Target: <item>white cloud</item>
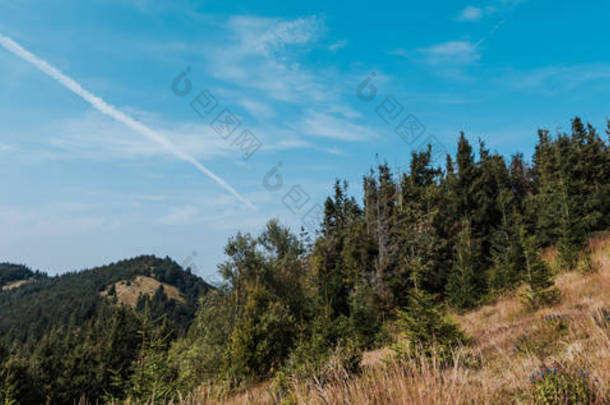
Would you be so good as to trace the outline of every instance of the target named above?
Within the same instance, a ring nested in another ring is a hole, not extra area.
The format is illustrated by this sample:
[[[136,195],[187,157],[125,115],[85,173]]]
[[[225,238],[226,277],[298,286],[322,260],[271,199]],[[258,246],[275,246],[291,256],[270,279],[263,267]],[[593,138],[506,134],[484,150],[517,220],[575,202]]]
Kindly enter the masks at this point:
[[[533,90],[537,92],[543,92],[547,94],[554,94],[564,90],[572,90],[586,83],[598,80],[600,85],[607,82],[610,77],[610,65],[591,65],[554,66],[535,69],[528,71],[512,71],[501,77],[500,83],[522,90]]]
[[[149,142],[146,138],[134,136],[133,132],[116,122],[108,119],[95,111],[90,110],[82,116],[52,123],[42,130],[46,136],[43,145],[50,147],[56,152],[64,152],[59,156],[99,160],[116,159],[130,159],[159,157],[170,158],[174,156],[165,149],[156,143]],[[172,141],[176,148],[187,151],[198,159],[206,159],[231,156],[233,151],[229,143],[221,139],[208,125],[184,123],[175,125],[173,129],[159,131],[163,136]],[[157,127],[170,125],[166,123],[157,122]]]
[[[344,155],[345,153],[344,151],[338,148],[330,148],[326,149],[326,152],[333,155]]]
[[[477,6],[468,5],[462,9],[460,13],[456,18],[457,21],[468,22],[476,22],[498,14],[505,14],[513,10],[518,5],[528,0],[488,0],[485,5]]]
[[[478,21],[482,19],[483,15],[483,11],[481,8],[472,6],[468,6],[463,9],[458,17],[459,22],[460,21]]]
[[[274,116],[275,112],[273,108],[267,104],[262,102],[256,101],[249,99],[243,99],[238,103],[242,106],[253,116],[259,118],[270,118]]]
[[[68,206],[63,207],[59,206],[39,208],[0,206],[0,221],[13,229],[20,229],[27,230],[27,234],[48,237],[69,236],[96,231],[106,231],[116,229],[119,225],[117,220],[107,218],[92,211],[88,213],[81,209],[75,209]]]
[[[372,136],[372,132],[367,128],[351,121],[361,118],[360,113],[346,106],[342,99],[344,94],[353,94],[352,89],[345,86],[354,86],[344,76],[331,69],[322,70],[301,65],[298,57],[321,45],[318,41],[326,29],[322,18],[313,16],[291,20],[277,20],[247,16],[237,16],[229,19],[226,26],[229,31],[228,40],[218,45],[213,45],[209,53],[214,56],[209,59],[211,63],[210,73],[215,77],[239,87],[241,91],[256,94],[238,102],[254,116],[270,117],[273,113],[265,106],[280,101],[287,107],[294,107],[297,115],[292,126],[294,134],[324,137],[345,141],[360,140]],[[276,138],[282,131],[270,124],[253,132],[266,134],[274,133]],[[347,41],[339,41],[332,44],[329,49],[339,49]],[[298,140],[297,145],[305,147],[306,143]],[[278,141],[282,147],[287,147],[287,142]],[[265,150],[275,147],[266,144]]]
[[[418,51],[423,57],[424,62],[433,65],[449,65],[453,66],[470,64],[479,60],[481,55],[479,53],[477,45],[467,41],[449,41],[432,46],[428,48],[420,49]]]
[[[171,209],[169,214],[159,219],[162,224],[175,226],[176,225],[189,225],[199,221],[198,216],[200,212],[198,209],[192,206],[183,206],[185,207],[173,208]]]
[[[353,123],[352,121],[324,112],[314,111],[310,111],[307,116],[303,119],[298,128],[299,132],[312,136],[329,138],[341,141],[361,141],[374,136],[374,133],[367,127]]]
[[[305,148],[309,148],[313,146],[310,143],[300,139],[287,139],[285,140],[281,140],[269,149],[286,149]]]
[[[209,73],[214,77],[245,89],[252,90],[261,93],[261,97],[297,104],[328,101],[334,92],[327,87],[334,82],[333,78],[326,77],[324,71],[313,71],[304,67],[298,63],[298,56],[318,45],[317,41],[324,30],[324,23],[321,18],[313,16],[291,20],[277,20],[266,18],[246,16],[233,16],[226,22],[227,38],[220,43],[208,44],[206,53],[210,62]]]
[[[347,45],[347,41],[345,40],[341,40],[334,43],[329,46],[329,50],[334,52],[335,51],[346,46]]]
[[[247,16],[232,16],[228,22],[228,28],[237,36],[238,42],[242,52],[265,54],[273,53],[287,46],[296,45],[306,45],[312,42],[317,38],[320,31],[323,26],[323,22],[318,16],[312,16],[290,20],[278,20],[266,18]]]

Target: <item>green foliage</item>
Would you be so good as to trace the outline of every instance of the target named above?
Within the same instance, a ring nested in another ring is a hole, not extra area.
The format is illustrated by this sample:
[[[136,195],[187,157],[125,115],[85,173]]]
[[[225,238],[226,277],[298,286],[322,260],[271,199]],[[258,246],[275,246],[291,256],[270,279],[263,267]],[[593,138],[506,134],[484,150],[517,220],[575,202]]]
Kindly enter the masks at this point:
[[[534,404],[588,404],[595,403],[597,396],[597,389],[595,381],[590,378],[588,372],[581,369],[577,371],[571,370],[564,370],[557,367],[551,368],[543,368],[535,372],[529,377],[532,382],[531,397]]]
[[[370,286],[363,284],[354,291],[350,296],[350,305],[349,330],[346,336],[354,347],[362,350],[373,348],[380,337],[381,323],[381,318],[375,305],[375,296]]]
[[[208,381],[214,379],[218,382],[226,379],[225,369],[227,344],[233,330],[234,310],[231,305],[230,297],[222,291],[211,291],[200,298],[198,311],[186,338],[174,342],[170,350],[169,357],[171,365],[178,370],[178,386],[180,391],[187,392],[191,391],[204,381]]]
[[[561,338],[568,334],[568,321],[567,317],[559,315],[547,315],[541,320],[532,325],[528,333],[524,333],[518,337],[514,344],[515,351],[523,354],[536,356],[542,359],[556,351],[561,343]]]
[[[17,265],[8,263],[0,263],[0,288],[3,286],[12,282],[31,279],[36,280],[43,279],[47,277],[47,275],[38,271],[34,272],[25,266],[21,265]]]
[[[142,347],[142,341],[138,333],[142,326],[142,315],[127,306],[115,305],[97,293],[118,280],[146,273],[152,268],[157,270],[178,267],[173,261],[143,257],[100,268],[51,278],[43,278],[14,290],[0,293],[0,327],[7,328],[7,333],[0,337],[18,349],[5,365],[3,371],[16,385],[18,403],[43,403],[72,404],[75,399],[86,398],[90,401],[126,398],[130,386],[129,382]],[[171,332],[171,339],[190,323],[189,311],[194,311],[194,303],[181,304],[177,307],[164,301],[162,291],[158,291],[153,298],[143,300],[149,303],[151,313],[163,313],[170,318],[166,324]],[[203,281],[183,271],[173,281],[179,285],[179,280],[191,280],[191,284],[182,295],[188,298],[195,296],[209,287]],[[151,360],[150,349],[146,350],[141,358]],[[145,365],[159,363],[156,359],[141,363]],[[18,315],[13,311],[23,309],[24,313]],[[161,351],[164,356],[167,350],[166,345]],[[14,325],[22,326],[19,330]]]
[[[398,312],[398,324],[406,340],[406,344],[398,344],[395,349],[400,357],[415,357],[421,355],[430,356],[435,353],[442,361],[450,359],[454,351],[458,346],[466,344],[469,340],[465,333],[461,330],[455,322],[447,318],[442,312],[440,305],[435,301],[435,297],[417,289],[411,294],[408,308]]]
[[[175,262],[169,259],[160,259],[150,256],[142,256],[137,258],[110,264],[105,266],[76,273],[67,273],[54,277],[42,277],[34,283],[29,283],[11,291],[0,291],[0,340],[8,344],[15,342],[27,344],[36,342],[53,327],[62,327],[72,322],[75,327],[79,326],[95,317],[105,300],[98,294],[110,285],[120,280],[130,280],[139,275],[146,275],[152,271],[151,275],[156,276],[170,270],[178,274],[171,285],[178,287],[186,300],[185,304],[174,302],[158,302],[158,307],[150,307],[153,313],[166,313],[170,319],[176,323],[181,332],[185,332],[194,315],[199,295],[212,287],[199,278],[182,270]],[[159,277],[159,281],[163,281],[164,277]]]
[[[148,305],[142,318],[142,326],[139,332],[142,342],[138,357],[132,364],[133,373],[128,384],[128,392],[131,397],[149,403],[167,403],[168,399],[173,398],[177,391],[176,387],[177,371],[171,364],[168,355],[168,346],[173,332],[168,326],[167,322],[163,321],[158,325],[152,325],[149,318]]]
[[[581,253],[578,261],[576,266],[576,270],[580,273],[584,275],[594,273],[599,270],[600,263],[595,262],[592,257],[592,253],[590,248],[588,245]]]
[[[559,298],[559,292],[554,285],[549,267],[539,256],[534,236],[527,236],[522,228],[521,235],[526,265],[526,280],[528,284],[528,288],[520,294],[527,307],[533,310],[546,305],[551,305],[557,302]]]
[[[295,320],[286,306],[274,299],[268,291],[262,288],[255,288],[249,292],[243,313],[236,325],[230,339],[229,355],[231,360],[230,371],[235,378],[241,378],[249,376],[265,376],[272,371],[277,370],[290,351],[295,337]]]
[[[459,309],[463,309],[470,308],[476,305],[481,294],[481,288],[482,278],[476,273],[479,266],[479,247],[473,237],[469,221],[464,220],[462,227],[457,239],[455,261],[447,282],[446,289],[447,296],[450,302]]]
[[[3,367],[0,370],[0,405],[16,405],[18,397],[18,382],[16,381],[16,377],[13,371],[10,367]]]

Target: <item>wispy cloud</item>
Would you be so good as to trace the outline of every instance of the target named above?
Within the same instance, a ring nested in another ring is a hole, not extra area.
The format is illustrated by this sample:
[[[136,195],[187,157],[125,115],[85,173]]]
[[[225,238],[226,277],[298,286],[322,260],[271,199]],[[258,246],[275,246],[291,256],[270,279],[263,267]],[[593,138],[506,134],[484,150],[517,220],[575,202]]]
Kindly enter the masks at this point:
[[[467,41],[450,41],[448,42],[440,43],[427,48],[418,49],[419,54],[423,57],[423,62],[433,65],[450,65],[454,66],[459,65],[467,65],[478,61],[481,56],[477,44]]]
[[[257,101],[250,99],[243,99],[239,101],[239,104],[247,110],[252,116],[266,118],[270,118],[274,116],[275,112],[273,108],[269,105],[263,102]]]
[[[280,20],[248,16],[235,16],[228,19],[226,26],[228,33],[227,41],[211,47],[210,52],[214,57],[210,58],[210,74],[248,93],[248,97],[237,102],[257,118],[271,118],[276,114],[267,105],[280,102],[282,109],[289,108],[291,118],[286,125],[296,134],[303,136],[325,137],[343,141],[361,140],[371,136],[372,131],[358,123],[361,115],[349,107],[342,98],[342,94],[352,93],[352,89],[344,86],[354,85],[345,81],[338,72],[300,63],[301,56],[316,48],[325,48],[336,50],[346,45],[347,41],[339,41],[329,45],[320,40],[326,30],[323,18],[316,16],[303,17],[292,20]],[[279,133],[272,123],[265,123],[261,129],[262,133]]]
[[[317,39],[324,25],[323,20],[316,16],[312,16],[290,20],[280,20],[267,18],[248,16],[234,16],[229,19],[228,24],[229,29],[237,36],[238,43],[241,48],[242,52],[265,54],[276,52],[288,46],[301,45],[306,45],[311,43]]]
[[[192,206],[183,206],[185,207],[172,208],[169,214],[159,219],[159,223],[160,222],[165,225],[187,225],[192,224],[197,221],[197,217],[199,216],[200,212],[196,207]]]
[[[301,132],[310,136],[323,137],[341,141],[360,141],[374,137],[374,132],[367,127],[353,122],[332,114],[314,111],[310,111],[306,117],[302,121],[298,127]]]
[[[334,52],[335,51],[344,47],[347,45],[347,41],[345,40],[341,40],[333,43],[329,46],[329,50]]]
[[[537,92],[542,92],[546,94],[555,94],[565,90],[572,90],[588,82],[599,81],[606,84],[610,77],[610,65],[588,65],[554,66],[546,67],[525,71],[510,71],[500,78],[500,84],[507,84],[513,88],[524,90],[533,90]]]
[[[468,5],[460,13],[457,19],[459,21],[479,21],[483,18],[484,10],[479,7],[472,6]]]
[[[462,9],[456,19],[457,21],[468,22],[477,22],[496,15],[503,15],[513,10],[515,6],[526,2],[528,0],[488,0],[479,6],[468,5]]]
[[[60,84],[80,97],[97,110],[106,115],[122,123],[138,133],[162,146],[178,158],[191,164],[198,170],[213,180],[224,189],[248,206],[253,208],[252,203],[247,200],[225,181],[203,165],[196,159],[175,146],[172,142],[154,130],[127,115],[97,96],[85,89],[78,83],[47,62],[41,59],[24,48],[10,38],[0,34],[0,45],[12,53],[33,65],[38,69],[52,78]]]
[[[154,158],[174,158],[173,153],[157,143],[151,143],[147,139],[133,136],[128,128],[115,121],[109,119],[95,110],[90,110],[81,116],[70,118],[51,123],[38,130],[46,136],[41,140],[41,145],[51,151],[61,152],[59,156],[70,158],[100,160]],[[230,157],[234,151],[227,142],[222,140],[208,125],[202,124],[180,123],[168,123],[156,118],[150,117],[148,122],[154,122],[157,128],[172,128],[156,130],[181,150],[188,150],[193,157],[204,160],[217,157]]]
[[[233,16],[226,23],[226,40],[221,43],[211,44],[206,52],[210,55],[209,73],[214,77],[242,88],[256,91],[266,98],[293,103],[320,102],[328,99],[328,94],[325,90],[322,77],[300,65],[295,56],[300,52],[306,52],[315,45],[324,28],[323,21],[319,17],[313,16],[291,20],[277,20],[268,18],[245,16]]]

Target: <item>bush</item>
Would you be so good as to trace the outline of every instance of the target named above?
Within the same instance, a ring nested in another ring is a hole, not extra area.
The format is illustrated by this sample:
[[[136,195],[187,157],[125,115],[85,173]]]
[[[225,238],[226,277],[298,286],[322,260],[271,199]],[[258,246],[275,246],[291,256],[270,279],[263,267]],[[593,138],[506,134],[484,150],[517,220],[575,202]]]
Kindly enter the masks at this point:
[[[398,343],[394,348],[399,358],[409,358],[418,357],[422,354],[429,357],[436,356],[444,363],[450,361],[455,350],[460,346],[468,343],[469,339],[455,322],[443,315],[439,306],[434,302],[434,297],[422,291],[417,291],[411,294],[408,310],[398,312],[398,325],[406,339],[406,343]]]
[[[568,318],[564,315],[553,314],[545,316],[543,319],[534,324],[531,332],[527,334],[525,333],[518,337],[514,345],[515,351],[529,355],[534,355],[543,358],[553,353],[557,350],[561,338],[568,333]]]
[[[187,392],[193,390],[204,381],[214,381],[218,383],[225,379],[227,345],[233,329],[233,316],[234,311],[228,296],[223,291],[210,291],[199,299],[199,308],[186,338],[177,341],[172,345],[169,356],[171,364],[179,370],[178,384],[181,390]]]
[[[597,379],[591,380],[587,371],[580,369],[576,372],[563,370],[559,367],[551,368],[541,368],[530,375],[530,379],[533,385],[531,391],[532,400],[534,404],[588,404],[596,402]]]
[[[600,270],[601,264],[595,261],[592,257],[591,247],[587,246],[587,248],[583,251],[581,256],[578,261],[576,266],[576,270],[581,274],[585,275],[594,273]]]
[[[280,302],[273,299],[272,295],[263,288],[255,288],[248,295],[248,299],[245,305],[243,314],[232,333],[230,340],[231,373],[234,378],[241,379],[249,377],[264,377],[273,371],[277,371],[292,349],[297,325],[287,306]]]

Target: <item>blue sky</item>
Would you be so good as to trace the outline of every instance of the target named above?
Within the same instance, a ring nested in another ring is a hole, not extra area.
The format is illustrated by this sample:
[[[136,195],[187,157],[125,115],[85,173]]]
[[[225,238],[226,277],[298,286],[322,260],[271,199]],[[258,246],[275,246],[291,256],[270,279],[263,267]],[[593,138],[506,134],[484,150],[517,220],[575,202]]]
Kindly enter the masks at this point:
[[[257,233],[274,216],[295,229],[315,216],[316,208],[329,192],[335,178],[347,179],[358,196],[362,177],[377,160],[377,154],[396,169],[406,167],[411,150],[430,138],[442,149],[453,152],[460,129],[474,141],[480,137],[492,149],[508,155],[518,151],[531,152],[538,128],[567,130],[571,116],[579,115],[602,130],[609,114],[610,66],[607,27],[610,3],[599,1],[586,2],[506,0],[411,2],[329,2],[97,0],[19,1],[0,0],[0,36],[11,39],[146,129],[135,130],[73,93],[61,81],[0,46],[0,166],[2,194],[0,201],[0,260],[22,263],[54,274],[150,253],[193,265],[202,277],[213,279],[226,239],[239,230]],[[241,123],[234,133],[217,133],[210,122],[225,109]],[[218,105],[203,119],[189,103],[205,90]],[[247,129],[261,145],[247,160],[236,139]],[[404,141],[394,130],[403,121],[416,124],[417,139]],[[173,80],[186,70],[191,91],[182,97],[172,90]],[[202,164],[255,207],[249,207],[195,165]]]

